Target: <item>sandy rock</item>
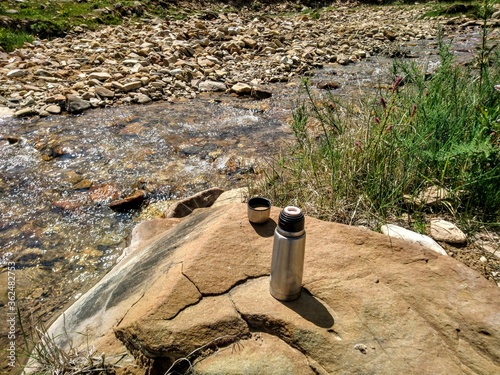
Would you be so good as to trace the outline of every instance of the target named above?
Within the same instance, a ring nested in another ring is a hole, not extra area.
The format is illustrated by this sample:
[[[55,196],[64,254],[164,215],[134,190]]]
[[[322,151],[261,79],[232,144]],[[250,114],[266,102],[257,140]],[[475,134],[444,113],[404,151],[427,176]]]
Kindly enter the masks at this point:
[[[430,236],[434,239],[438,241],[443,241],[448,243],[459,244],[465,244],[467,241],[467,236],[454,224],[445,220],[437,219],[433,219],[430,223]]]
[[[442,255],[448,256],[446,252],[438,243],[428,236],[420,234],[393,224],[388,224],[381,227],[381,232],[386,235],[392,238],[396,238],[418,244],[436,252]]]
[[[252,86],[249,85],[244,83],[237,83],[231,87],[231,91],[232,91],[239,95],[243,95],[250,94],[252,91]]]
[[[214,207],[235,203],[240,203],[245,202],[248,196],[248,187],[243,187],[241,188],[233,189],[223,192],[212,205]]]
[[[195,366],[196,374],[202,375],[229,374],[234,375],[238,374],[255,375],[263,374],[284,375],[294,374],[295,375],[313,375],[318,373],[313,370],[307,357],[296,349],[288,345],[276,336],[262,332],[259,332],[246,339],[241,340],[227,347],[221,348],[212,355],[206,358],[201,359]]]
[[[307,241],[302,295],[295,301],[282,303],[269,295],[269,272],[275,220],[256,229],[248,223],[245,203],[197,211],[166,231],[161,232],[162,220],[145,223],[135,229],[130,248],[114,269],[64,313],[48,330],[62,346],[69,340],[61,332],[90,332],[91,336],[71,335],[74,345],[87,340],[99,352],[107,350],[107,355],[128,351],[138,359],[138,363],[165,369],[176,360],[205,345],[213,349],[203,358],[190,357],[201,374],[233,374],[239,363],[247,373],[350,374],[362,373],[399,374],[492,374],[500,372],[500,329],[499,318],[500,290],[473,270],[452,258],[439,256],[423,247],[358,228],[306,218]],[[267,362],[279,367],[270,372],[265,371]],[[277,218],[280,209],[272,207],[271,218]]]

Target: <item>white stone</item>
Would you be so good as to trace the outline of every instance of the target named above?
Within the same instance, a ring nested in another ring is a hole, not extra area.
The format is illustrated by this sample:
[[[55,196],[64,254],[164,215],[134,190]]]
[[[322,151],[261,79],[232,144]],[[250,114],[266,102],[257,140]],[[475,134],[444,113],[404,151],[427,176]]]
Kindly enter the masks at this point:
[[[29,74],[27,70],[19,69],[15,69],[10,71],[9,71],[6,76],[9,78],[14,78],[23,77]]]
[[[442,255],[448,256],[447,255],[446,251],[436,242],[428,236],[420,234],[393,224],[386,224],[381,227],[381,232],[384,234],[394,238],[397,238],[421,245]]]
[[[106,80],[111,78],[111,76],[109,73],[105,72],[94,72],[90,74],[89,79],[96,79],[100,81],[106,81]]]
[[[226,85],[222,82],[208,80],[206,81],[200,82],[199,86],[199,90],[202,91],[225,91],[226,89]]]

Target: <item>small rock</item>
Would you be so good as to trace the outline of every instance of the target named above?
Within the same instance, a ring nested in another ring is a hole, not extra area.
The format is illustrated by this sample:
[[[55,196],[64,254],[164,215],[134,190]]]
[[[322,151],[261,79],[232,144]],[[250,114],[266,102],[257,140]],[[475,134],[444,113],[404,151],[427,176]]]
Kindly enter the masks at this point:
[[[53,73],[43,69],[39,69],[34,72],[35,77],[36,76],[51,77],[53,77]]]
[[[87,109],[91,107],[91,103],[74,94],[69,94],[66,98],[66,110],[70,113],[75,114],[80,113]]]
[[[145,104],[151,102],[152,100],[149,96],[141,93],[138,93],[135,98],[135,101],[140,104]]]
[[[93,202],[100,202],[111,201],[115,200],[119,197],[120,193],[119,189],[112,185],[106,184],[95,188],[93,188],[90,197]]]
[[[105,81],[111,78],[111,76],[109,73],[105,72],[94,72],[90,74],[89,79],[96,79],[100,81]]]
[[[208,80],[206,81],[200,82],[199,86],[199,90],[202,91],[225,91],[226,89],[226,85],[222,82]]]
[[[425,235],[420,234],[393,224],[386,224],[381,227],[381,231],[382,233],[391,237],[396,238],[419,244],[442,255],[448,256],[447,255],[446,251],[436,242],[431,238]]]
[[[73,189],[76,190],[89,189],[92,185],[93,184],[91,180],[87,179],[84,179],[73,185]]]
[[[438,204],[443,200],[450,198],[450,193],[446,189],[436,186],[431,186],[419,193],[418,199],[420,203],[428,206],[432,206]]]
[[[259,86],[253,86],[252,89],[251,96],[256,99],[264,99],[269,98],[272,96],[272,92],[266,89]]]
[[[61,107],[57,105],[50,105],[45,108],[45,109],[48,113],[53,114],[57,114],[61,113]]]
[[[431,220],[430,227],[430,236],[434,239],[438,241],[443,241],[448,243],[459,244],[463,244],[467,242],[467,236],[454,224],[450,222],[443,220],[439,219]]]
[[[250,85],[243,83],[237,83],[231,87],[231,91],[235,92],[236,94],[241,95],[250,94],[252,90],[252,88]]]
[[[19,117],[28,117],[38,115],[38,111],[33,108],[29,107],[16,111],[14,114],[14,116]]]
[[[140,81],[132,81],[134,82],[130,82],[123,85],[122,90],[122,91],[127,92],[138,89],[142,87],[142,82]]]
[[[95,89],[95,93],[101,97],[107,98],[111,98],[115,96],[114,92],[113,91],[101,86],[96,86]]]
[[[64,210],[72,211],[77,209],[83,206],[85,202],[78,200],[67,199],[63,200],[60,200],[55,202],[54,201],[52,205],[57,208]]]
[[[113,201],[109,204],[109,207],[114,210],[120,211],[121,210],[126,210],[140,207],[147,195],[147,193],[143,190],[138,190],[130,195],[122,199],[117,200]]]
[[[336,82],[330,81],[321,81],[317,83],[317,87],[320,89],[325,90],[332,90],[340,88],[340,84]]]
[[[486,263],[487,262],[487,258],[485,256],[481,256],[479,260],[483,263]]]
[[[29,74],[27,70],[19,69],[15,69],[10,71],[9,71],[6,76],[9,78],[14,78],[23,77]]]

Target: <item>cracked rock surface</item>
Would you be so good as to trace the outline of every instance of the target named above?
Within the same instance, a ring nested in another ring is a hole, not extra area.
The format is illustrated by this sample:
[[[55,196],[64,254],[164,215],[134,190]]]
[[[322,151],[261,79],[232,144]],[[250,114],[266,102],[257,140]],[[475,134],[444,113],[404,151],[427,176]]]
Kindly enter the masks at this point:
[[[49,330],[64,344],[63,326],[69,332],[88,332],[90,343],[109,356],[127,351],[130,367],[135,360],[134,373],[163,374],[176,359],[188,357],[198,374],[348,374],[361,373],[394,374],[491,374],[500,372],[500,290],[480,275],[454,259],[437,254],[418,245],[388,237],[364,229],[306,218],[307,236],[303,292],[297,301],[281,302],[271,297],[268,290],[273,234],[280,208],[273,207],[270,220],[264,225],[252,225],[248,222],[245,203],[233,204],[196,210],[183,220],[162,219],[141,223],[135,230],[131,245],[114,269],[64,313]],[[73,343],[88,338],[74,335]]]

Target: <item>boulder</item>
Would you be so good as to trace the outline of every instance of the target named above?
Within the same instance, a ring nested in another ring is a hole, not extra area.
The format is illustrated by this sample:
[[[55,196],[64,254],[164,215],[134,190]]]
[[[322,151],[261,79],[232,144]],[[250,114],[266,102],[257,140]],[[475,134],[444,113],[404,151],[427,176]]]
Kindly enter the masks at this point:
[[[234,204],[197,210],[171,227],[170,219],[158,219],[140,224],[134,230],[131,244],[115,267],[56,320],[48,332],[61,345],[92,345],[98,353],[106,353],[106,358],[126,352],[127,356],[119,365],[132,366],[133,357],[146,373],[165,374],[173,364],[172,372],[183,373],[189,361],[197,374],[359,374],[491,374],[500,373],[500,289],[473,270],[450,257],[443,257],[424,247],[362,229],[306,217],[306,245],[303,290],[298,300],[282,303],[269,295],[269,276],[274,230],[280,209],[273,206],[270,219],[265,225],[253,226],[248,222],[245,203]]]

